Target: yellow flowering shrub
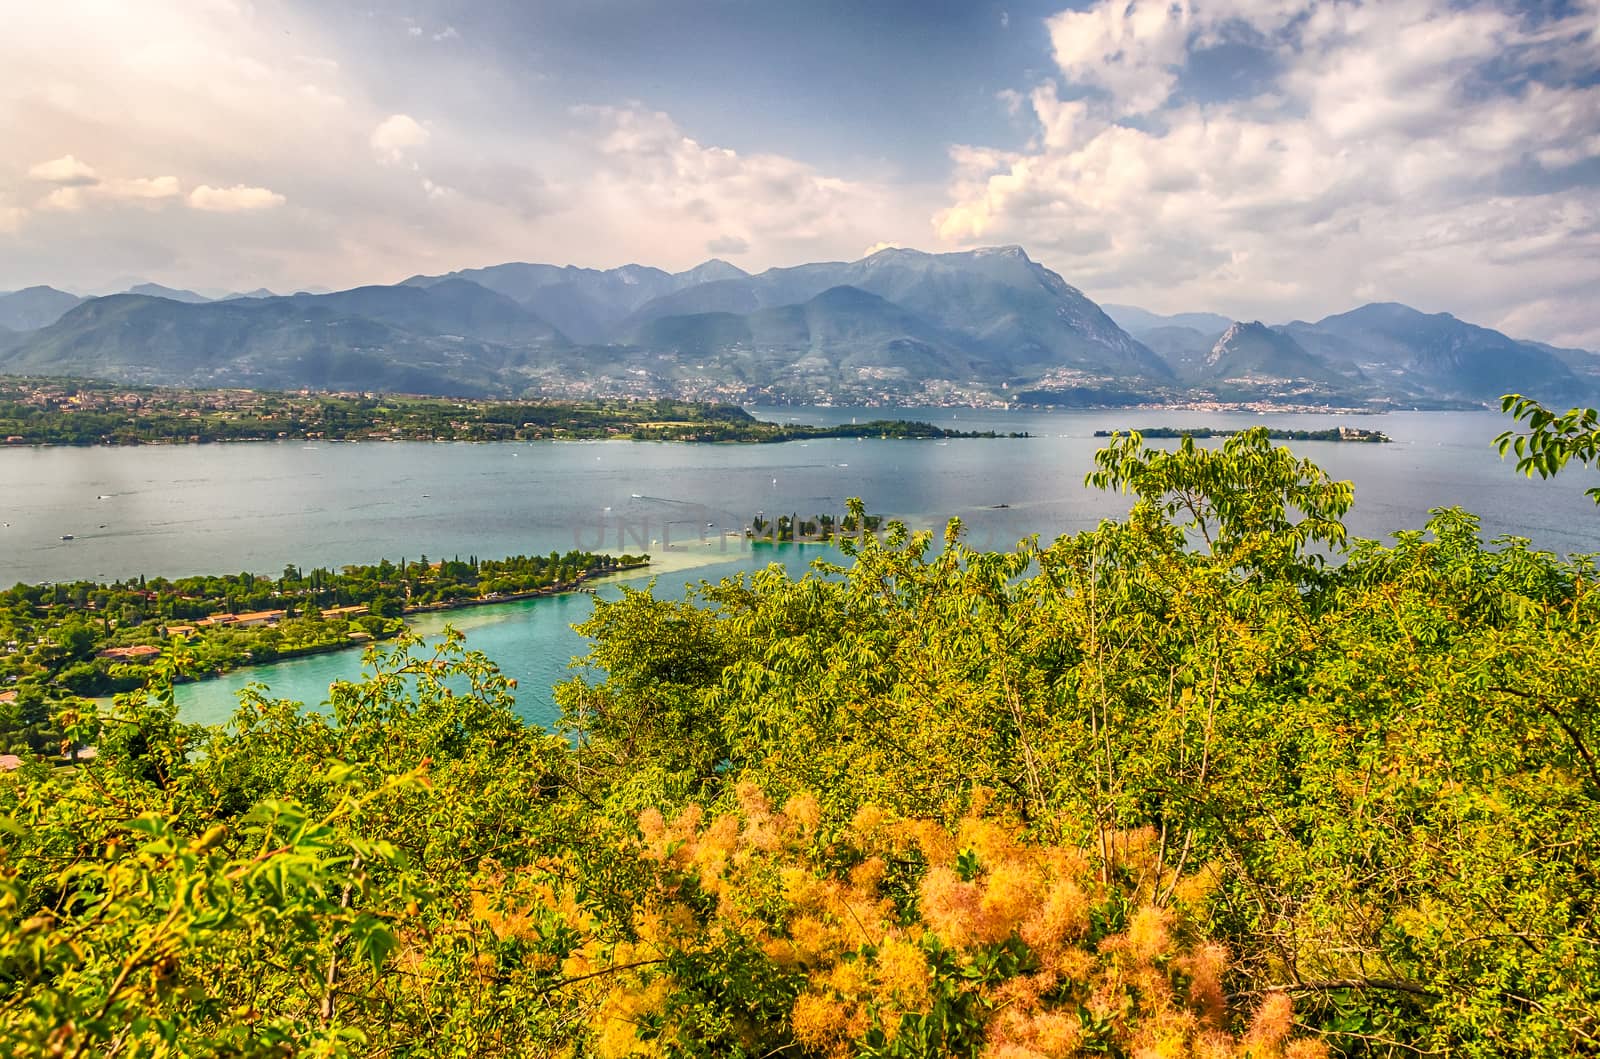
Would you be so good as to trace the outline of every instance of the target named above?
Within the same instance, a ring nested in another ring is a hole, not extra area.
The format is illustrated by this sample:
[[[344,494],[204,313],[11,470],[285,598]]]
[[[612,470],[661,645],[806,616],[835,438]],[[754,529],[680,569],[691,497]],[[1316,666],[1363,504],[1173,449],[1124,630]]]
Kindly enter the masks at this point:
[[[730,811],[713,815],[693,805],[669,819],[651,809],[638,818],[637,856],[660,868],[621,934],[592,931],[566,962],[570,996],[591,1017],[596,1054],[606,1057],[699,1054],[765,1054],[776,1048],[821,1057],[964,1054],[997,1059],[1042,1059],[1116,1051],[1149,1059],[1184,1056],[1308,1059],[1325,1053],[1315,1039],[1296,1039],[1292,1003],[1284,994],[1268,994],[1252,1007],[1228,1002],[1228,949],[1203,935],[1209,869],[1175,878],[1148,832],[1114,835],[1109,862],[1080,849],[1031,843],[1008,820],[974,815],[950,829],[869,806],[831,830],[813,798],[801,795],[778,808],[748,783],[737,788]],[[500,911],[490,924],[516,930],[517,916]],[[562,903],[554,890],[538,891],[552,910]]]

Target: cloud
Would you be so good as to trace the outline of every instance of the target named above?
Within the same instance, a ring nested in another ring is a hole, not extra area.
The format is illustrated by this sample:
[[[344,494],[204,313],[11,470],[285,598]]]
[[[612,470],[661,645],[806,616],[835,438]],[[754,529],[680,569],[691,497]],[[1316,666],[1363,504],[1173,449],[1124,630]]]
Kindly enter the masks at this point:
[[[76,211],[82,209],[89,204],[89,199],[80,188],[65,187],[55,189],[38,202],[38,206],[42,209],[58,211]]]
[[[162,177],[122,179],[107,181],[98,186],[97,191],[109,199],[120,201],[153,201],[179,197],[181,190],[177,177],[170,176]]]
[[[1185,57],[1191,28],[1190,4],[1160,0],[1103,0],[1084,10],[1063,11],[1047,21],[1055,61],[1068,81],[1102,90],[1112,96],[1125,114],[1147,113],[1164,102],[1177,82],[1176,69]]]
[[[242,185],[220,188],[203,185],[196,187],[189,195],[187,200],[190,207],[199,210],[217,212],[241,212],[275,208],[285,204],[286,197],[267,188]]]
[[[398,164],[405,160],[414,150],[426,144],[431,136],[428,129],[407,114],[393,114],[378,124],[369,137],[369,142],[378,159],[388,164]]]
[[[1267,317],[1317,316],[1368,300],[1402,300],[1563,341],[1600,345],[1600,324],[1584,291],[1600,288],[1600,192],[1593,174],[1600,153],[1600,87],[1578,74],[1596,43],[1582,19],[1536,21],[1493,4],[1424,0],[1336,3],[1241,0],[1218,4],[1105,1],[1048,20],[1059,75],[1036,86],[1027,99],[1036,132],[1020,150],[967,145],[952,148],[948,205],[934,217],[940,237],[961,244],[1022,242],[1096,296],[1169,310],[1206,308]],[[1264,52],[1267,81],[1241,98],[1209,96],[1190,65],[1194,56],[1223,42]]]
[[[722,235],[707,241],[705,245],[708,252],[714,254],[742,255],[749,252],[751,248],[749,241],[737,235]]]
[[[701,143],[685,133],[669,115],[637,105],[574,108],[574,116],[587,125],[589,181],[575,195],[591,223],[613,233],[632,232],[634,243],[676,260],[683,253],[676,244],[699,233],[698,244],[719,237],[731,227],[741,231],[751,248],[782,261],[806,260],[812,255],[836,254],[840,247],[854,245],[863,228],[925,230],[915,206],[888,184],[835,177],[797,159],[771,153],[747,153]]]
[[[861,253],[862,258],[869,257],[881,251],[891,249],[902,249],[901,244],[891,242],[881,241],[872,244],[864,249]]]
[[[100,181],[93,168],[82,162],[70,153],[59,158],[36,164],[29,169],[28,174],[31,179],[64,187],[77,187],[94,185]]]
[[[397,281],[407,275],[527,258],[605,267],[632,260],[681,269],[698,263],[708,242],[738,238],[749,246],[737,259],[759,266],[847,254],[870,233],[925,239],[939,187],[924,186],[915,197],[890,181],[852,178],[787,155],[699,139],[658,108],[629,104],[575,111],[548,91],[523,95],[540,71],[497,66],[491,53],[445,45],[387,51],[370,47],[374,21],[361,12],[339,19],[310,4],[175,0],[109,6],[96,0],[53,0],[0,35],[0,105],[7,147],[0,156],[0,204],[19,208],[6,216],[0,288],[21,287],[48,275],[90,290],[107,287],[119,276],[156,274],[180,287],[289,288]],[[70,150],[100,181],[72,186],[28,177],[32,164],[61,159]],[[239,227],[225,249],[216,243],[217,210],[249,205],[273,222]],[[418,19],[426,34],[454,42],[444,21]],[[404,22],[388,24],[392,40],[409,42]],[[461,40],[478,35],[457,19]],[[424,97],[438,114],[418,112]]]
[[[181,187],[177,179],[171,175],[149,178],[123,178],[97,179],[91,183],[68,183],[57,187],[42,200],[40,206],[50,210],[72,212],[90,207],[123,204],[154,206],[181,196]]]
[[[10,233],[19,230],[28,215],[28,210],[18,207],[0,205],[0,233]]]

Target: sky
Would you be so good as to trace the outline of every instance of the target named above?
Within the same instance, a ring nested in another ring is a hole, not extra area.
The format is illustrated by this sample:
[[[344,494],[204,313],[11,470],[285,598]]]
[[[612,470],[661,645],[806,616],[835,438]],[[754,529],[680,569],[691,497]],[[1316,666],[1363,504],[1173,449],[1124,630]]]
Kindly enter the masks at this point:
[[[367,4],[330,0],[0,0],[0,291],[40,283],[92,294],[146,280],[206,291],[345,287],[517,260],[610,267],[634,261],[680,271],[715,255],[752,271],[811,260],[851,260],[886,244],[938,252],[1015,243],[1098,301],[1278,322],[1316,318],[1370,301],[1399,301],[1545,341],[1600,350],[1600,0],[1170,0],[1058,0],[1054,3],[926,0],[411,0]]]

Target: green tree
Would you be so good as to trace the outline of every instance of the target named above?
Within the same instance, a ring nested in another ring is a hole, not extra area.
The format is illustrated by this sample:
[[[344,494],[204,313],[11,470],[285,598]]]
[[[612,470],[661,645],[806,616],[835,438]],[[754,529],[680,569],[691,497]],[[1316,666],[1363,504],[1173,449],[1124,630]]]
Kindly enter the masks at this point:
[[[1536,474],[1548,480],[1573,460],[1592,467],[1600,463],[1600,412],[1592,408],[1573,408],[1562,414],[1557,414],[1533,399],[1517,394],[1507,394],[1501,400],[1502,411],[1509,413],[1514,421],[1525,422],[1524,430],[1510,429],[1497,436],[1495,443],[1502,458],[1510,451],[1517,456],[1516,470],[1530,477]],[[1600,485],[1585,491],[1596,504],[1600,504]]]

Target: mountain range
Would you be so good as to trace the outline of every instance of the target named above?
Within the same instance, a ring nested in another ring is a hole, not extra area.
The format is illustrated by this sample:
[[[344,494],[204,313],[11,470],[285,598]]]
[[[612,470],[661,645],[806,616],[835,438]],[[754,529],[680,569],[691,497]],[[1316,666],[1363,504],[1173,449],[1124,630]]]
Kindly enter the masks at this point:
[[[86,299],[44,286],[0,294],[0,373],[70,375],[144,384],[369,390],[467,396],[543,394],[664,395],[742,399],[891,403],[1015,400],[1044,404],[1098,404],[1182,400],[1251,401],[1315,406],[1432,407],[1483,404],[1515,389],[1561,404],[1600,393],[1600,355],[1553,347],[1393,303],[1373,304],[1317,321],[1269,325],[1201,312],[1165,316],[1129,306],[1099,305],[1015,246],[942,254],[888,248],[856,261],[810,263],[751,274],[719,259],[678,274],[637,264],[606,270],[515,262],[330,293],[278,295],[263,289],[213,300],[195,292],[140,282],[124,293]]]

